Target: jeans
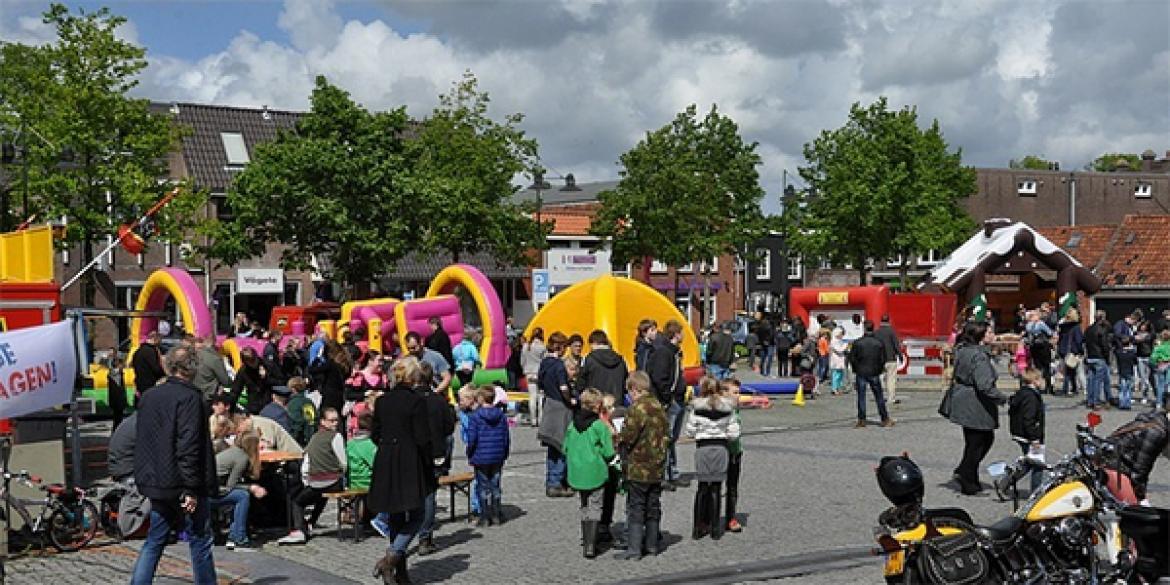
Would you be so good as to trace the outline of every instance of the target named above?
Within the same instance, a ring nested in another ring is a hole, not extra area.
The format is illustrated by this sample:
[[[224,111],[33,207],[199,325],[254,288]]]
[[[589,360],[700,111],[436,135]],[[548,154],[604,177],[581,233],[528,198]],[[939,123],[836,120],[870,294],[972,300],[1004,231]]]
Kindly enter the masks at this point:
[[[151,500],[150,528],[133,569],[131,585],[149,585],[153,583],[158,564],[173,528],[185,530],[188,534],[193,580],[196,585],[216,585],[217,579],[212,552],[213,541],[210,517],[210,506],[208,498],[200,496],[197,500],[196,508],[193,514],[187,515],[180,510],[177,500]]]
[[[388,514],[388,524],[390,528],[388,535],[389,544],[387,550],[397,554],[401,557],[406,557],[409,546],[419,528],[424,512],[421,508],[407,512]]]
[[[1162,407],[1167,387],[1167,373],[1170,373],[1170,370],[1164,370],[1158,367],[1154,372],[1156,402],[1156,406]]]
[[[502,499],[501,479],[502,475],[502,464],[495,465],[482,465],[474,467],[479,498],[482,505],[489,506],[492,511],[498,514]],[[563,465],[564,460],[563,455],[561,459]]]
[[[247,540],[247,524],[251,493],[246,489],[239,486],[229,491],[226,495],[208,499],[212,508],[227,506],[233,507],[233,517],[229,533],[229,537],[233,542],[240,543]]]
[[[828,356],[817,356],[816,371],[817,377],[820,382],[824,382],[827,380],[829,368],[829,360]]]
[[[1148,398],[1150,393],[1150,366],[1148,357],[1139,357],[1137,360],[1137,365],[1135,385],[1135,392],[1140,390],[1143,398]]]
[[[536,375],[531,375],[527,377],[528,402],[530,423],[534,426],[538,426],[541,413],[541,406],[542,398]]]
[[[889,420],[889,417],[882,391],[880,376],[865,376],[858,374],[856,378],[857,404],[858,421],[866,421],[866,386],[872,389],[879,413],[883,422]]]
[[[742,465],[743,451],[730,455],[726,483],[726,496],[725,515],[728,522],[736,517],[737,510],[738,490],[740,477],[742,469]]]
[[[670,437],[669,446],[666,463],[664,470],[664,479],[667,481],[674,481],[679,478],[678,461],[676,448],[676,444],[682,429],[683,421],[685,417],[686,409],[681,405],[673,401],[667,409],[668,424],[670,425]]]
[[[715,364],[707,364],[708,373],[714,378],[721,381],[726,379],[730,376],[730,372],[729,368]]]
[[[1100,404],[1109,402],[1111,399],[1110,384],[1110,373],[1108,363],[1106,360],[1098,358],[1087,358],[1085,362],[1089,370],[1089,378],[1087,392],[1087,405],[1091,407]]]
[[[435,523],[436,513],[436,491],[433,490],[428,492],[424,499],[423,517],[417,532],[420,539],[424,539],[432,535]]]
[[[546,460],[546,488],[561,488],[565,483],[567,471],[566,461],[563,453],[552,446],[548,446]],[[477,472],[476,477],[478,494],[485,488]],[[480,500],[481,506],[490,502]],[[486,486],[489,490],[491,486]]]
[[[1131,408],[1134,382],[1134,378],[1132,374],[1128,375],[1123,375],[1119,374],[1118,393],[1119,408],[1126,409]]]
[[[1066,365],[1063,365],[1063,357],[1062,360],[1062,366],[1064,373],[1061,392],[1064,394],[1074,395],[1078,393],[1078,375],[1077,368],[1070,368]]]
[[[1043,480],[1044,470],[1038,467],[1034,467],[1030,475],[1030,487],[1029,494],[1035,492],[1041,484]],[[1030,450],[1030,445],[1024,444],[1020,444],[1024,455],[1028,454]]]
[[[770,375],[772,365],[775,358],[775,346],[768,345],[761,348],[762,357],[761,358],[761,375],[766,377],[766,376]]]

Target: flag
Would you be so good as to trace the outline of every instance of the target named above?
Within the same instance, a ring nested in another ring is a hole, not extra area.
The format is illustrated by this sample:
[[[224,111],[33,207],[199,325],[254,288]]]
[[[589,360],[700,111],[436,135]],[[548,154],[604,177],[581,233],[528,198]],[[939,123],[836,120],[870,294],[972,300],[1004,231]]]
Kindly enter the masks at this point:
[[[972,320],[976,322],[987,322],[990,316],[987,304],[987,299],[985,294],[981,293],[971,301],[969,305],[971,317]]]
[[[144,215],[132,224],[122,224],[118,230],[118,239],[122,246],[128,253],[136,255],[144,251],[147,239],[158,232],[157,224],[154,216],[158,211],[172,200],[177,194],[179,190],[175,189],[149,209]]]

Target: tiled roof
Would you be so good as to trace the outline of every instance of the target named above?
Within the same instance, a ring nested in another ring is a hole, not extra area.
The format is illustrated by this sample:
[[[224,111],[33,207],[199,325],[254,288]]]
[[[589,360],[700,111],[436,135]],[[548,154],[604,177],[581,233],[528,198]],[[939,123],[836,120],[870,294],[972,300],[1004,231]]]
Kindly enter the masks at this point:
[[[432,279],[442,270],[453,263],[449,255],[425,255],[417,253],[411,253],[398,262],[395,271],[388,278],[403,281],[424,281]],[[472,265],[479,269],[489,278],[524,278],[530,276],[530,268],[523,266],[514,266],[500,263],[489,253],[477,252],[463,255],[459,262]]]
[[[1109,225],[1088,225],[1084,226],[1059,226],[1039,227],[1035,229],[1055,244],[1076,258],[1082,265],[1099,275],[1096,269],[1100,268],[1100,263],[1104,260],[1116,227]]]
[[[1154,287],[1165,288],[1170,287],[1170,248],[1167,244],[1167,238],[1170,233],[1170,215],[1153,216],[1128,215],[1117,229],[1109,256],[1100,274],[1106,287]]]
[[[539,193],[544,206],[572,203],[596,202],[601,191],[616,189],[619,181],[605,181],[575,184],[580,190],[570,191],[565,190],[563,184],[559,185],[556,181],[549,179],[551,189],[543,190]],[[519,190],[513,197],[517,202],[537,201],[537,191],[528,188]]]
[[[579,204],[547,205],[542,208],[542,221],[554,221],[553,236],[584,236],[588,235],[591,222],[600,205],[595,202],[588,202]]]
[[[228,168],[227,156],[221,133],[228,132],[241,133],[249,156],[253,158],[256,145],[274,140],[279,129],[292,129],[302,113],[264,109],[221,106],[186,103],[166,104],[155,103],[153,110],[169,112],[176,122],[187,129],[182,139],[182,154],[187,170],[197,187],[206,189],[212,193],[225,193],[238,170]]]

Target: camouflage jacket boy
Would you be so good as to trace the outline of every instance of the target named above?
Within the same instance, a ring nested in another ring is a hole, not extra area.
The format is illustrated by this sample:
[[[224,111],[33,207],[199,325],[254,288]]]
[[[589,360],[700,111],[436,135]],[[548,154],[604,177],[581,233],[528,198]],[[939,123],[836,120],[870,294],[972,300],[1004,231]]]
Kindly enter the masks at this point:
[[[622,429],[618,438],[624,463],[626,480],[641,483],[659,483],[663,476],[669,436],[666,414],[661,403],[652,393],[648,392],[643,395],[628,408]]]

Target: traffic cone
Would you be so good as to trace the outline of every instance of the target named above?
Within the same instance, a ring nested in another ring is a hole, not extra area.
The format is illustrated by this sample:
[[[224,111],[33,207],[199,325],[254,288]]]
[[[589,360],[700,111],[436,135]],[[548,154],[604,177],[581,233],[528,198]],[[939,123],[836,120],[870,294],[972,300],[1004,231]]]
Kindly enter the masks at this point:
[[[798,385],[798,388],[793,400],[792,401],[792,405],[797,406],[804,406],[805,402],[803,390],[803,385]]]

